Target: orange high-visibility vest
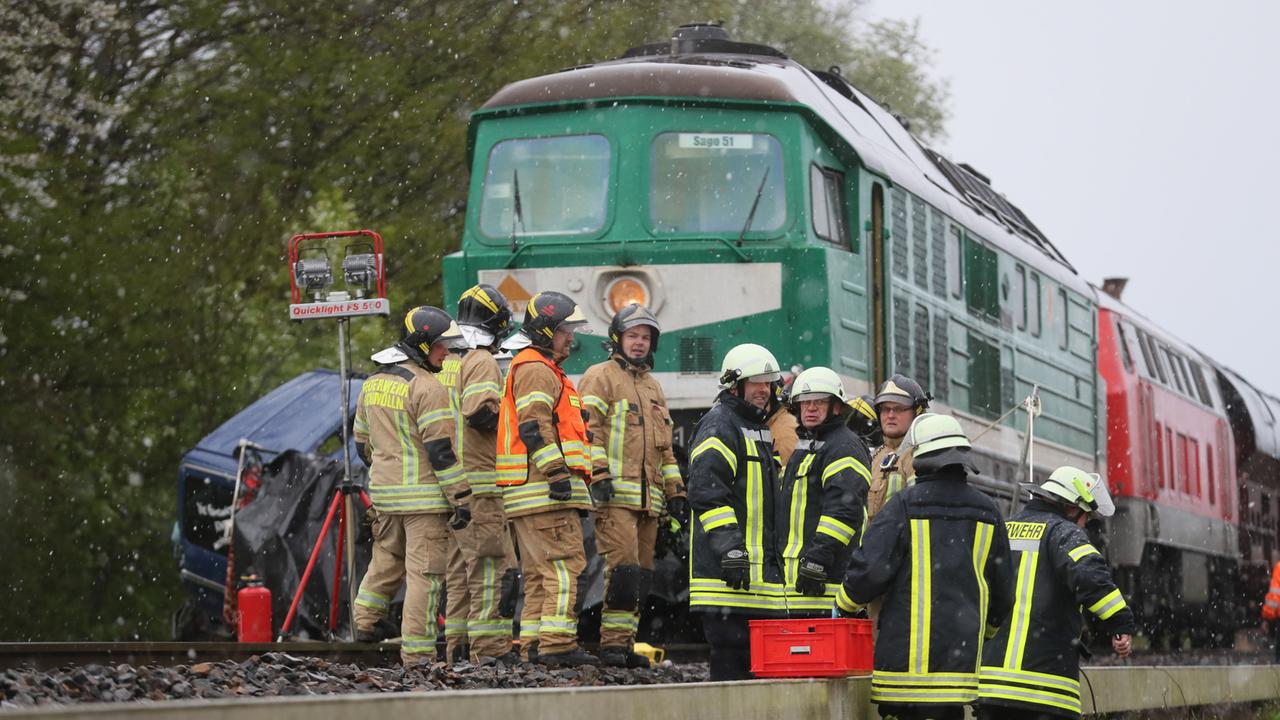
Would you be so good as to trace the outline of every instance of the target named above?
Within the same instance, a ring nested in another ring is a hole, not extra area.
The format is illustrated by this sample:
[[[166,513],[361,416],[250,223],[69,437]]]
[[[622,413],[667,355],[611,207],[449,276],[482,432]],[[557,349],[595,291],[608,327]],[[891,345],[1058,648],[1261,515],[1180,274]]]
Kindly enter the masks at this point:
[[[1271,621],[1280,619],[1280,561],[1273,568],[1271,577],[1270,586],[1264,600],[1261,613],[1264,620]]]
[[[529,460],[525,443],[519,435],[516,402],[513,387],[515,374],[519,367],[528,363],[541,363],[551,368],[560,380],[561,390],[553,411],[553,421],[556,427],[558,446],[567,468],[585,479],[591,477],[591,467],[585,422],[583,417],[581,399],[572,383],[560,367],[540,351],[527,347],[515,356],[510,366],[501,403],[496,470],[498,475],[497,482],[498,486],[516,486],[525,484],[529,477]]]

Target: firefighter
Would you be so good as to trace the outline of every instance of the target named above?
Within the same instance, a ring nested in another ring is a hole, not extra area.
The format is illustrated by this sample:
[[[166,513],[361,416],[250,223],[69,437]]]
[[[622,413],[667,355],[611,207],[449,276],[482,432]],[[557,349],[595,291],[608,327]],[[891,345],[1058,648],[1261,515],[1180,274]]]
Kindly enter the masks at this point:
[[[357,630],[368,634],[404,576],[407,580],[401,633],[401,657],[405,666],[436,659],[436,617],[446,569],[449,530],[465,528],[470,519],[469,497],[471,493],[457,450],[454,416],[447,389],[437,378],[451,343],[461,340],[461,331],[447,313],[435,307],[421,306],[407,312],[400,342],[376,356],[388,361],[365,381],[358,399],[354,430],[358,450],[369,466],[370,494],[376,514],[374,525],[374,553],[357,595]]]
[[[511,622],[518,585],[518,571],[495,469],[497,433],[502,390],[502,374],[494,356],[509,327],[510,312],[506,298],[493,286],[482,284],[466,290],[459,299],[457,320],[465,343],[445,361],[441,379],[449,389],[457,410],[456,424],[464,469],[472,492],[470,526],[451,533],[446,590],[445,632],[448,658],[454,662],[491,656],[509,663],[519,658],[512,650]]]
[[[787,538],[783,555],[786,581],[799,595],[789,598],[787,605],[792,615],[813,613],[819,617],[830,617],[836,590],[842,581],[852,550],[857,547],[864,527],[870,477],[868,452],[862,441],[846,425],[846,418],[851,411],[841,380],[833,370],[823,367],[805,369],[793,382],[789,403],[799,422],[798,443],[785,471],[777,522],[780,536]]]
[[[581,399],[560,365],[569,357],[576,332],[586,331],[586,317],[571,298],[557,292],[540,292],[528,301],[520,333],[531,343],[511,361],[500,410],[497,451],[498,484],[504,488],[504,504],[518,545],[524,578],[524,602],[521,620],[521,657],[551,666],[598,664],[597,658],[581,649],[577,641],[577,584],[586,562],[579,512],[592,508],[587,486],[592,472]]]
[[[663,390],[651,372],[661,330],[655,315],[639,304],[629,304],[614,315],[608,330],[609,359],[589,368],[581,380],[582,401],[587,411],[593,471],[590,489],[595,505],[595,538],[599,553],[604,557],[606,577],[599,657],[603,665],[622,667],[649,667],[649,660],[632,652],[642,607],[652,580],[659,517],[666,511],[683,524],[688,524],[688,507],[681,476],[672,446],[672,423]]]
[[[928,409],[929,397],[915,381],[901,374],[894,374],[882,385],[873,402],[882,435],[883,443],[872,458],[872,479],[867,513],[873,517],[895,493],[908,485],[913,477],[912,454],[909,448],[902,448],[902,441],[913,421]]]
[[[980,718],[1009,718],[1080,717],[1079,655],[1081,650],[1082,610],[1090,613],[1111,639],[1112,648],[1121,658],[1130,655],[1134,616],[1112,578],[1110,567],[1082,529],[1091,517],[1110,517],[1116,509],[1100,476],[1065,465],[1055,470],[1043,484],[1022,483],[1032,498],[1006,525],[1016,571],[1016,597],[1010,619],[984,648],[980,677]]]
[[[837,595],[837,607],[847,615],[878,596],[884,599],[875,651],[871,696],[883,717],[951,719],[963,717],[964,706],[978,699],[978,667],[984,640],[993,636],[1013,603],[1008,541],[1001,518],[992,500],[967,482],[967,475],[975,472],[970,456],[970,445],[957,420],[949,416],[923,413],[913,423],[902,444],[914,451],[916,483],[893,495],[868,526],[860,548],[853,553],[843,585]]]
[[[688,481],[688,498],[696,522],[692,522],[690,609],[703,614],[703,627],[710,650],[710,676],[712,680],[750,679],[748,618],[785,616],[781,567],[774,515],[779,483],[767,420],[778,406],[777,386],[782,379],[777,361],[767,349],[755,344],[743,344],[730,349],[723,360],[718,400],[697,425],[693,438]]]
[[[1272,568],[1270,584],[1263,603],[1261,614],[1263,621],[1263,631],[1271,635],[1275,647],[1276,663],[1280,665],[1280,562],[1277,562]]]

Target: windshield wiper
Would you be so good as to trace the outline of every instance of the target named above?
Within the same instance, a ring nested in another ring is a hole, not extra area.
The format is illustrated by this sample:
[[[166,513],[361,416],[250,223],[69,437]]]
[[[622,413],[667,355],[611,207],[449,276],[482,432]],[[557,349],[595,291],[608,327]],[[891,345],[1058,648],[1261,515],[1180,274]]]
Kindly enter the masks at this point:
[[[518,251],[518,238],[516,226],[518,220],[521,230],[525,229],[525,224],[523,216],[521,197],[518,180],[518,170],[513,168],[513,198],[514,204],[511,237],[511,249],[513,253]]]
[[[745,235],[751,226],[759,204],[766,183],[769,175],[770,166],[766,166],[762,179],[759,185],[745,223],[737,239],[736,246],[741,248]]]

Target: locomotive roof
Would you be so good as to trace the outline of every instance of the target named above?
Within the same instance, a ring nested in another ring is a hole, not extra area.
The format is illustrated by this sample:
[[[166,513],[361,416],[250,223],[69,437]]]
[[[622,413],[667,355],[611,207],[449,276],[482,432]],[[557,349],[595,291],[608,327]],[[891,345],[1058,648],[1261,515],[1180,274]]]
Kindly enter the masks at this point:
[[[557,73],[517,81],[504,86],[481,107],[478,114],[498,113],[526,106],[588,103],[625,98],[699,98],[722,100],[805,105],[852,147],[866,167],[920,197],[978,235],[1082,294],[1093,296],[1092,288],[1077,275],[1074,267],[1022,211],[992,189],[988,181],[972,169],[954,163],[922,145],[892,114],[833,72],[812,71],[780,54],[707,52],[673,55],[653,50],[617,60],[567,69]],[[724,49],[760,47],[736,43],[721,43]]]

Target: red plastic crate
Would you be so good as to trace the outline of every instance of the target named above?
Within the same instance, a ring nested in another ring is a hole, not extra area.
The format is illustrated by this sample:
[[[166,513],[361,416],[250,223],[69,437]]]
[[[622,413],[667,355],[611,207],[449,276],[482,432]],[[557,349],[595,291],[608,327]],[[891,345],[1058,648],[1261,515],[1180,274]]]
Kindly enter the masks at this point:
[[[873,667],[872,620],[840,618],[833,619],[749,620],[751,671],[756,677],[835,677],[870,673]]]

